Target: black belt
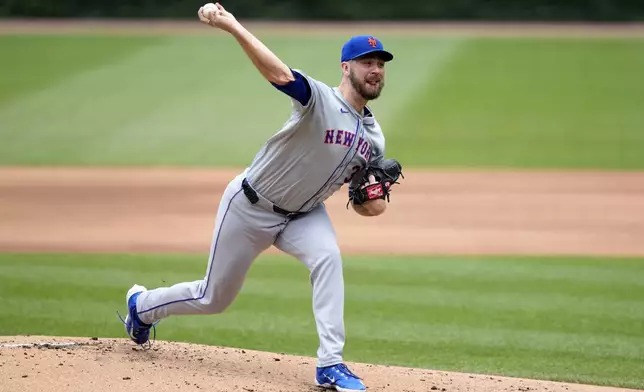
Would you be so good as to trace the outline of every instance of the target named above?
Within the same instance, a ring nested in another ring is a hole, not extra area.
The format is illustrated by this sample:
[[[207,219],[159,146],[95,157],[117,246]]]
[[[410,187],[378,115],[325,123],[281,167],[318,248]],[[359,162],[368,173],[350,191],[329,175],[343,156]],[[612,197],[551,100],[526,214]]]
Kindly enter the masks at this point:
[[[245,177],[242,182],[242,188],[244,193],[247,198],[252,204],[256,204],[260,199],[256,192],[249,184]],[[276,205],[271,202],[273,211],[280,214],[290,218],[296,217],[301,215],[306,212],[291,212],[283,209]]]

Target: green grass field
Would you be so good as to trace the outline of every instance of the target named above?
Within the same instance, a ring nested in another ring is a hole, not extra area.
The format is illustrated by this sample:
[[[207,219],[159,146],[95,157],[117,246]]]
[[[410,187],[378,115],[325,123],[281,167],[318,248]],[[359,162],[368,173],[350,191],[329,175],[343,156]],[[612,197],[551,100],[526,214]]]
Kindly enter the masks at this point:
[[[346,308],[347,360],[405,365],[644,388],[641,374],[644,363],[644,260],[638,259],[486,258],[393,258],[379,259],[346,257],[347,304]],[[202,278],[205,271],[205,257],[173,255],[50,255],[0,254],[0,335],[32,334],[124,337],[124,331],[114,311],[124,311],[125,292],[134,281],[150,288]],[[311,311],[308,270],[291,257],[264,256],[254,264],[240,296],[225,313],[214,316],[187,316],[166,319],[158,325],[158,338],[300,354],[314,356],[318,341]]]
[[[233,39],[215,33],[211,36],[173,37],[65,36],[0,36],[0,137],[0,165],[195,165],[238,166],[248,164],[265,139],[280,127],[290,112],[289,100],[263,80]],[[644,169],[644,39],[634,38],[519,39],[408,37],[396,35],[381,37],[397,57],[388,67],[388,77],[384,95],[372,104],[386,133],[389,155],[400,157],[406,166],[568,167],[573,168]],[[268,34],[261,37],[286,63],[334,86],[339,82],[339,50],[345,38],[339,35],[295,37]]]

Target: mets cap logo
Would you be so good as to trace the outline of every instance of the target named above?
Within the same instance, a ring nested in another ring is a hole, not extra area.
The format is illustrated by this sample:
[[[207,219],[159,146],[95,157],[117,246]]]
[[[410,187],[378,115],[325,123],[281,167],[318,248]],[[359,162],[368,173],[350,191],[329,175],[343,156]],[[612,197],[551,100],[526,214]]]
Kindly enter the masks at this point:
[[[368,40],[369,45],[374,48],[376,48],[377,44],[377,40],[375,38],[371,37],[369,37]]]

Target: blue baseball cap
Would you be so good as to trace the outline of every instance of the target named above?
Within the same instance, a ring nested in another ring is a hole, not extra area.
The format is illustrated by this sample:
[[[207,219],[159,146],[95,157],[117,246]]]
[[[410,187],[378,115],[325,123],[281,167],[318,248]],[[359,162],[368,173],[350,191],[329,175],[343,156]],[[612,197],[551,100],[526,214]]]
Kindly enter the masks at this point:
[[[343,45],[342,49],[341,62],[349,61],[370,53],[378,53],[384,61],[390,61],[393,59],[393,55],[385,50],[381,41],[370,35],[353,36]]]

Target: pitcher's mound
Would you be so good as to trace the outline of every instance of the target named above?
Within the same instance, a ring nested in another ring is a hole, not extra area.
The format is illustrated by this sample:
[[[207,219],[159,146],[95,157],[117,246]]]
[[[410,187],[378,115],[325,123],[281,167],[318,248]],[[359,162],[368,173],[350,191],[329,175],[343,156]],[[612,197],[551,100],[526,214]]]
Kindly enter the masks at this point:
[[[3,391],[13,392],[60,391],[124,392],[145,390],[186,392],[193,391],[225,392],[323,391],[313,383],[316,360],[312,358],[237,349],[181,343],[156,341],[150,350],[142,350],[127,339],[110,339],[20,336],[16,337],[0,337],[0,376]],[[351,363],[351,368],[364,379],[369,391],[447,391],[451,392],[466,391],[616,391],[616,389],[530,380],[441,372],[427,370]]]

